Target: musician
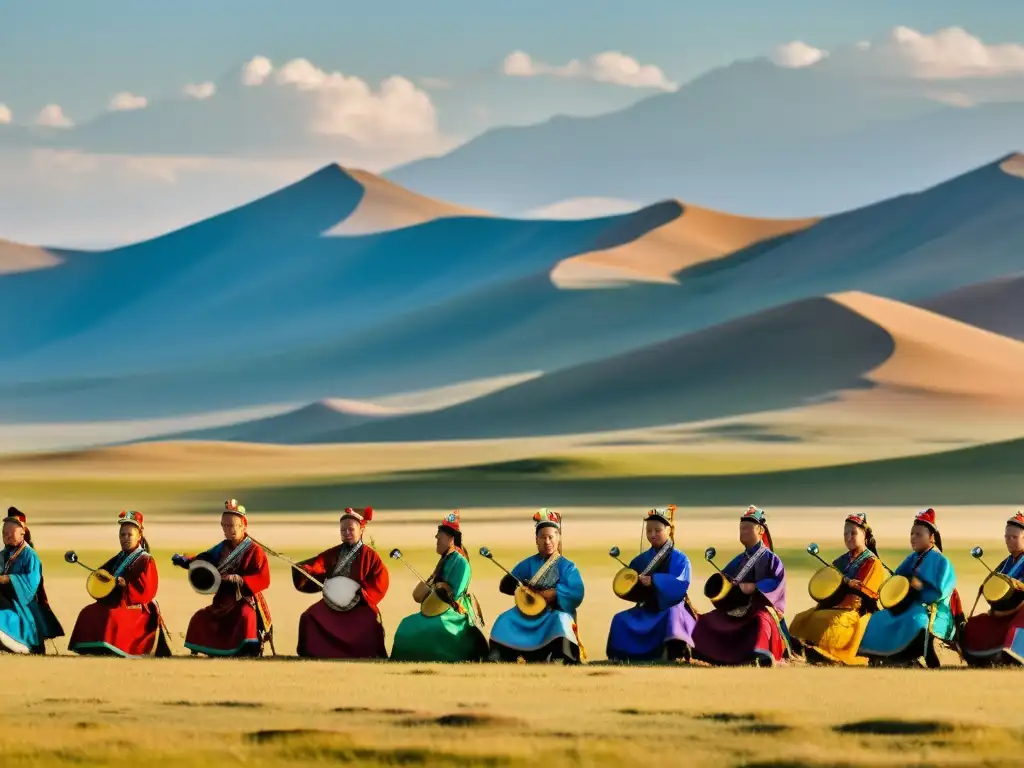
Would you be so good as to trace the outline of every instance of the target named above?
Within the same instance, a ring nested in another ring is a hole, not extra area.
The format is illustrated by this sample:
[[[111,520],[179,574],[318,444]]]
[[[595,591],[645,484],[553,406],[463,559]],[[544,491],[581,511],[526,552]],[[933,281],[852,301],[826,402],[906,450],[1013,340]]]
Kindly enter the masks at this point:
[[[109,595],[83,608],[78,617],[69,642],[69,650],[84,655],[111,655],[124,657],[171,656],[167,634],[155,599],[158,587],[157,567],[144,534],[144,517],[141,512],[124,510],[118,516],[120,552],[100,567],[115,577],[116,586]]]
[[[421,661],[476,661],[486,656],[488,649],[487,640],[482,631],[484,625],[477,602],[469,592],[471,569],[468,554],[463,546],[459,511],[448,513],[437,528],[435,552],[441,557],[427,581],[441,599],[453,606],[439,616],[426,616],[418,612],[403,619],[396,632],[391,655],[392,660]],[[432,592],[421,582],[414,593],[414,598],[421,604]],[[455,605],[461,606],[462,610],[456,610]]]
[[[893,573],[909,578],[911,593],[897,606],[880,610],[873,614],[861,642],[859,653],[872,663],[906,664],[922,663],[930,667],[938,667],[938,662],[933,646],[932,637],[948,643],[953,640],[956,626],[951,600],[955,592],[956,571],[942,552],[942,543],[934,509],[930,508],[916,514],[910,533],[911,552]]]
[[[832,562],[842,576],[842,584],[834,596],[797,615],[790,626],[790,634],[796,647],[801,648],[809,661],[823,661],[851,665],[867,665],[868,659],[856,654],[872,613],[877,610],[878,590],[889,575],[877,555],[877,544],[865,513],[860,512],[847,515],[844,525],[843,537],[847,551]]]
[[[492,627],[489,658],[493,661],[512,661],[521,658],[525,661],[561,661],[575,664],[586,657],[579,640],[576,616],[584,597],[584,583],[576,566],[562,555],[562,519],[558,512],[542,509],[533,515],[537,553],[517,564],[509,575],[502,578],[498,589],[505,595],[514,595],[518,585],[516,579],[535,591],[548,605],[540,616],[528,617],[514,607],[499,615]]]
[[[210,656],[262,656],[265,641],[272,641],[272,619],[263,592],[269,588],[271,577],[268,559],[263,549],[247,533],[248,522],[245,507],[233,499],[225,502],[220,521],[225,540],[195,557],[176,555],[171,561],[185,569],[195,560],[202,560],[215,565],[223,578],[211,604],[193,615],[186,633],[185,646],[193,655],[201,653]]]
[[[344,577],[358,582],[357,604],[346,610],[336,610],[321,599],[302,614],[299,621],[297,654],[303,657],[342,659],[347,658],[387,658],[384,631],[378,605],[389,588],[389,574],[377,552],[363,541],[364,530],[373,517],[373,509],[368,507],[360,512],[348,507],[339,519],[341,543],[308,560],[299,563],[308,574],[320,581],[335,577]],[[320,592],[321,588],[293,570],[293,584],[300,592],[313,593]]]
[[[974,616],[966,622],[961,639],[961,650],[967,663],[972,666],[1002,665],[1006,664],[1017,665],[1024,664],[1024,611],[1020,611],[1024,602],[1019,599],[1022,595],[1018,590],[1022,587],[1018,586],[1005,608],[991,608],[987,613]],[[1019,511],[1006,522],[1004,539],[1009,555],[996,567],[996,572],[1019,582],[1024,582],[1024,513]]]
[[[615,615],[610,628],[606,653],[609,660],[634,661],[661,659],[675,660],[689,657],[693,642],[692,633],[697,621],[696,614],[686,595],[692,578],[690,561],[686,555],[675,548],[674,505],[661,509],[651,509],[645,516],[645,534],[651,548],[631,559],[629,567],[640,574],[638,587],[634,588],[638,600],[635,606]]]
[[[784,618],[786,599],[786,575],[783,563],[774,552],[767,520],[763,510],[750,506],[740,519],[739,539],[745,550],[723,568],[724,573],[749,601],[730,610],[717,608],[702,615],[692,634],[694,647],[693,654],[698,659],[715,664],[726,665],[754,663],[759,666],[770,666],[790,656],[789,640]]]
[[[26,515],[14,507],[10,507],[2,525],[3,549],[0,553],[0,650],[22,654],[45,654],[44,643],[46,639],[63,636],[63,629],[48,605],[43,586],[42,565],[32,543]]]

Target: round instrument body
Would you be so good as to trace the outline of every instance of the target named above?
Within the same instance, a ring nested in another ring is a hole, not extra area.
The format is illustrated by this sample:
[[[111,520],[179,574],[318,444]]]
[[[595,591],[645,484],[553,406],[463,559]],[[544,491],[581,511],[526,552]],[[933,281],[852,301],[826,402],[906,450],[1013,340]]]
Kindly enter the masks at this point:
[[[726,577],[720,572],[716,572],[707,579],[704,588],[704,594],[712,603],[716,609],[737,617],[745,615],[751,606],[752,596],[745,594],[742,590],[735,588],[731,580]]]
[[[909,579],[905,576],[896,574],[889,577],[880,587],[878,602],[881,607],[894,613],[902,612],[911,602],[912,592]]]
[[[818,570],[811,578],[808,583],[808,593],[813,600],[820,603],[833,598],[843,585],[843,576],[834,566],[826,566]]]
[[[215,594],[220,588],[222,581],[221,575],[216,566],[206,560],[194,560],[189,564],[188,575],[189,583],[198,594]]]
[[[330,609],[341,612],[350,611],[361,601],[361,588],[359,582],[345,576],[335,576],[325,580],[323,590],[323,600]]]
[[[614,576],[612,586],[614,594],[618,597],[624,599],[629,599],[630,594],[639,583],[639,576],[638,572],[631,568],[625,567],[619,570]]]
[[[529,617],[540,616],[547,608],[547,604],[545,600],[542,596],[535,592],[520,586],[515,590],[515,603],[517,608],[525,615]]]
[[[116,581],[113,575],[103,569],[98,569],[89,574],[86,583],[86,589],[89,596],[96,600],[100,600],[110,595],[114,590],[116,586]]]
[[[982,584],[982,594],[993,610],[998,611],[1007,611],[1014,610],[1024,602],[1024,592],[1016,588],[1010,579],[1001,574],[994,575],[990,574]]]
[[[451,605],[439,597],[432,589],[427,596],[420,604],[420,610],[421,614],[427,617],[434,617],[439,616],[451,609]]]

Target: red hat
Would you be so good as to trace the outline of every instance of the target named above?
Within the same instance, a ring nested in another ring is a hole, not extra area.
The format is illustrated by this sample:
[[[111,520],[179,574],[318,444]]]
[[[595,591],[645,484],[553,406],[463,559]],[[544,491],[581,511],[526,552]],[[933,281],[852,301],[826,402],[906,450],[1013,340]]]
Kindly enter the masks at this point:
[[[358,521],[361,527],[365,527],[373,518],[373,509],[370,507],[365,507],[361,513],[352,508],[346,508],[339,520],[350,519],[354,519]]]
[[[224,502],[224,508],[226,513],[235,515],[247,522],[247,516],[245,507],[239,503],[236,499],[229,499]]]
[[[1009,524],[1024,528],[1024,512],[1018,511],[1015,515],[1010,518],[1006,521],[1008,525]]]
[[[936,521],[936,514],[934,508],[929,508],[926,510],[918,512],[915,516],[915,524],[919,523],[926,526],[934,533],[938,532]]]
[[[456,510],[446,515],[438,527],[441,528],[446,528],[455,533],[461,533],[460,522],[460,510]]]
[[[868,521],[866,513],[862,512],[856,512],[850,514],[846,517],[846,521],[854,524],[866,530],[868,527]]]
[[[27,530],[27,519],[25,514],[13,506],[8,509],[7,515],[3,520],[3,522],[11,522],[18,523],[22,528]]]
[[[545,508],[543,508],[534,513],[533,518],[535,522],[535,531],[539,531],[543,527],[553,527],[558,530],[561,530],[561,516],[558,512]]]
[[[130,524],[134,525],[141,530],[143,527],[144,518],[141,512],[130,510],[123,510],[119,513],[118,520],[118,524]]]

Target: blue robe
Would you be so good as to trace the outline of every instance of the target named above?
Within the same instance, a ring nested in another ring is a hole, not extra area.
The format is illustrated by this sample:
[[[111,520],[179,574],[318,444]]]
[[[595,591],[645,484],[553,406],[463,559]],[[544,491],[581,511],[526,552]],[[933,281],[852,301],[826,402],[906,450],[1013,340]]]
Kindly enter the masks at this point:
[[[584,586],[580,573],[574,564],[562,556],[547,572],[542,580],[535,588],[539,591],[554,588],[557,594],[555,603],[537,617],[526,617],[515,606],[498,616],[491,629],[491,640],[507,648],[524,651],[538,650],[559,639],[565,639],[574,645],[578,643],[574,629],[577,610],[584,599]],[[511,574],[524,583],[528,582],[547,560],[539,554],[535,554],[516,565]]]
[[[662,559],[651,573],[653,594],[651,598],[615,615],[611,623],[606,652],[609,659],[634,660],[649,660],[661,658],[666,641],[679,640],[692,647],[692,632],[697,620],[684,603],[691,581],[691,566],[688,557],[676,548]],[[652,547],[631,560],[629,567],[641,574],[659,551]]]
[[[938,549],[932,548],[923,557],[916,573],[917,577],[923,584],[919,600],[897,616],[884,609],[872,614],[860,646],[859,654],[865,656],[888,657],[903,652],[925,632],[946,641],[951,641],[955,632],[955,626],[950,605],[950,599],[955,587],[956,576],[952,564]],[[898,567],[894,573],[911,579],[914,574],[914,566],[920,556],[913,551]],[[921,645],[921,656],[925,655],[926,646]]]
[[[0,553],[0,570],[10,577],[10,584],[0,586],[0,644],[7,650],[21,653],[42,652],[46,631],[46,619],[37,599],[37,592],[41,582],[42,574],[41,561],[32,547],[25,543],[22,550],[8,570],[7,565],[15,551],[5,546]]]

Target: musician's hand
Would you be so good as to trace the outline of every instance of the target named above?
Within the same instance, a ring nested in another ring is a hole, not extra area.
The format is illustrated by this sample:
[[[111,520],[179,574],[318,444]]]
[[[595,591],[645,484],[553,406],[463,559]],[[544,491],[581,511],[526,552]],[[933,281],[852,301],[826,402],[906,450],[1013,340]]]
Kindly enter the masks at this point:
[[[922,590],[924,585],[922,581],[918,577],[914,576],[910,582],[910,586],[914,589],[918,591]]]
[[[123,588],[127,587],[127,583],[124,577],[118,576],[115,581],[117,586]]]
[[[188,568],[190,562],[189,558],[183,555],[179,554],[174,554],[171,559],[173,564],[180,567],[184,568]]]
[[[447,583],[443,582],[437,582],[433,585],[435,590],[439,592],[444,591],[450,593],[451,589]]]
[[[643,575],[639,577],[639,583],[645,586],[650,586],[652,582],[652,577],[648,575]]]
[[[858,590],[862,588],[862,582],[856,579],[846,579],[847,584],[850,588]]]
[[[544,598],[548,605],[554,604],[557,599],[557,590],[552,588],[552,589],[543,590],[539,594]]]
[[[0,575],[0,585],[6,585],[10,583],[10,577],[7,575]]]
[[[741,583],[737,585],[742,592],[747,595],[753,594],[756,590],[756,584],[749,582],[745,583]]]
[[[243,579],[241,575],[237,574],[230,574],[222,577],[222,581],[238,585],[243,583]]]

